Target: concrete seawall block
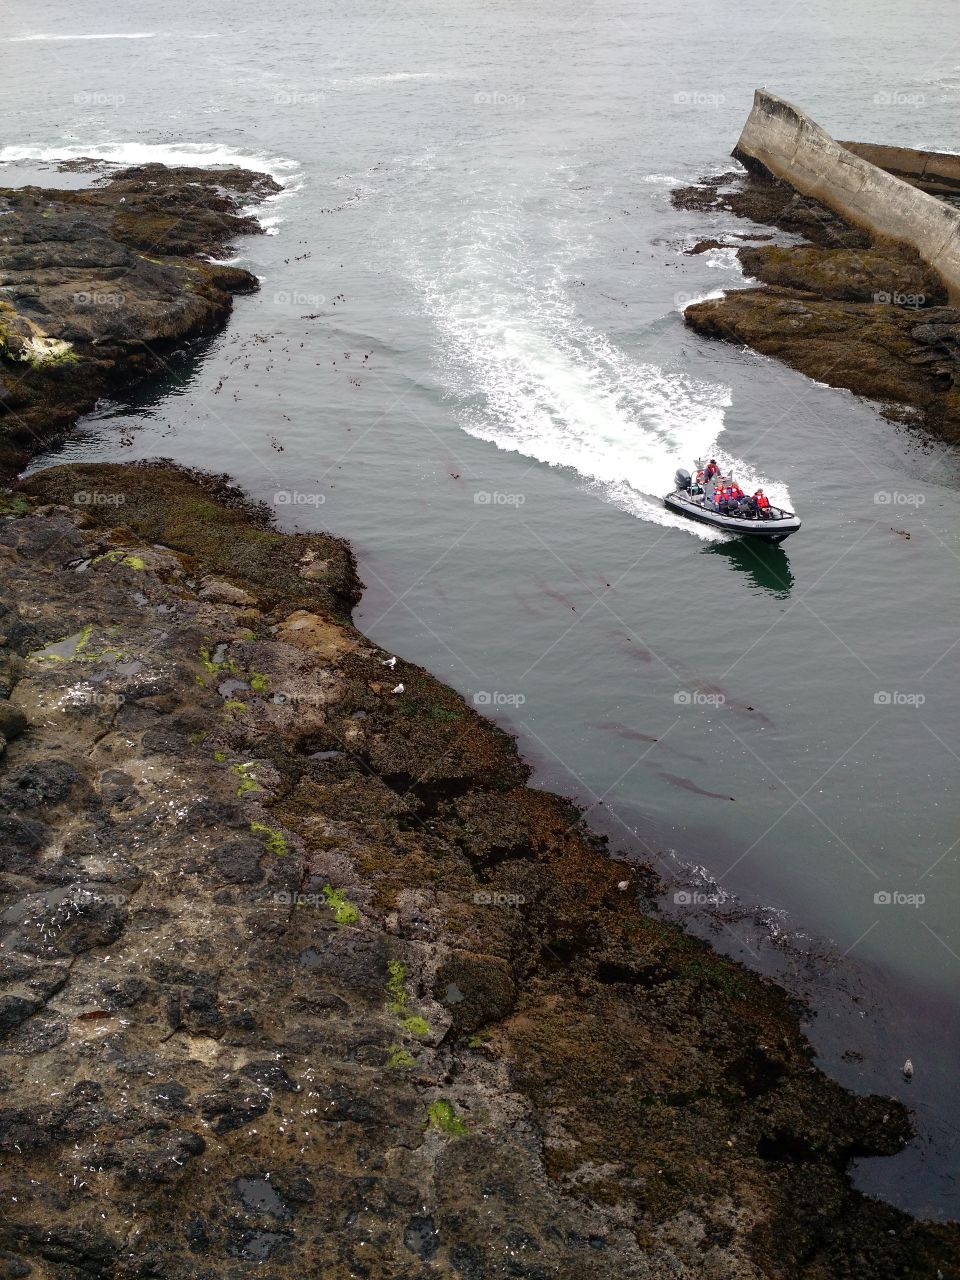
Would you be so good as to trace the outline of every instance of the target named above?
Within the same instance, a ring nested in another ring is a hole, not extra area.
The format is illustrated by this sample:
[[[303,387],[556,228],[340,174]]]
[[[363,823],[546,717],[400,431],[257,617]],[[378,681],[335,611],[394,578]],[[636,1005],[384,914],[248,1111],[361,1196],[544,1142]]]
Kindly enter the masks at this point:
[[[840,144],[795,105],[765,90],[756,90],[754,104],[733,154],[749,168],[758,169],[789,183],[800,193],[815,198],[844,218],[871,233],[907,243],[943,278],[953,304],[960,304],[960,211],[872,161],[882,161],[897,171],[948,190],[955,182],[960,188],[960,156],[864,144]]]

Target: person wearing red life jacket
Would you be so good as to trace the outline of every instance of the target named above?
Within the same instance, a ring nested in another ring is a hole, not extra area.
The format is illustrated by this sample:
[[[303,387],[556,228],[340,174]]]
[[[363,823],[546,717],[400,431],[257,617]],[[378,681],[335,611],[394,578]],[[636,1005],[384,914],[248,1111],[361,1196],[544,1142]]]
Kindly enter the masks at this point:
[[[719,474],[719,468],[715,459],[711,458],[705,470],[705,477],[708,481]]]
[[[769,512],[770,504],[768,499],[761,488],[754,493],[753,498],[759,517],[764,519],[769,517]]]

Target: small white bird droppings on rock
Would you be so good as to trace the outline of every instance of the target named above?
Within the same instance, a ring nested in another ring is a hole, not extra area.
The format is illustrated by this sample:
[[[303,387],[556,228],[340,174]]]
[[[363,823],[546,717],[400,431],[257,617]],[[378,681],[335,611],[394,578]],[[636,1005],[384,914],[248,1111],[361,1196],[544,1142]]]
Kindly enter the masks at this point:
[[[618,882],[617,888],[621,891],[626,891],[629,887],[629,881],[626,880]]]
[[[394,694],[402,694],[404,691],[404,687],[403,683],[400,683],[390,691]]]

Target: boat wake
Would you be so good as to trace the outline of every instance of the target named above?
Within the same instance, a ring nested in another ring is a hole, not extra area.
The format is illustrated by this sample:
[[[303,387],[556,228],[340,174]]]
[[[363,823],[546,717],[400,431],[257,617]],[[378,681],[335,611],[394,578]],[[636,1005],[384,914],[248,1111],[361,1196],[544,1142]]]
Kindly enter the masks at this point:
[[[442,382],[457,406],[459,424],[470,435],[549,466],[568,469],[603,500],[645,521],[680,528],[706,541],[722,540],[725,535],[677,516],[662,507],[662,496],[673,489],[674,471],[702,455],[712,455],[745,486],[760,483],[773,495],[778,489],[718,445],[731,395],[729,387],[668,370],[629,353],[578,314],[570,279],[575,255],[560,245],[551,262],[527,249],[517,214],[502,209],[495,214],[472,214],[450,236],[438,264],[412,258],[412,271],[424,308],[438,329]]]

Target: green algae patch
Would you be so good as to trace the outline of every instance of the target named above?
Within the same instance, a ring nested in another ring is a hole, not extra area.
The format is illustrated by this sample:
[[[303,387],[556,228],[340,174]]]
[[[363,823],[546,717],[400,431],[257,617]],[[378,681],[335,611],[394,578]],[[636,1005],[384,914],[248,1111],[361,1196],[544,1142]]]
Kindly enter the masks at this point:
[[[224,702],[223,707],[224,712],[231,712],[246,713],[247,709],[246,705],[242,702],[235,699],[229,699]]]
[[[462,1119],[458,1117],[452,1104],[447,1099],[438,1099],[428,1105],[427,1109],[428,1119],[427,1128],[435,1128],[449,1135],[462,1135],[467,1133],[467,1125]]]
[[[141,556],[119,550],[114,550],[95,557],[91,562],[91,566],[105,561],[111,563],[119,563],[138,571],[144,571],[146,567],[145,561]]]
[[[416,1036],[428,1036],[431,1030],[428,1021],[420,1015],[408,1012],[409,995],[406,988],[407,971],[401,960],[395,959],[388,962],[388,976],[386,986],[389,1011],[400,1017],[400,1024],[408,1034]]]
[[[232,766],[232,771],[240,777],[240,782],[236,793],[239,798],[262,789],[250,772],[255,767],[251,761],[247,763],[239,763]]]
[[[401,1014],[405,1012],[408,996],[405,985],[406,975],[406,968],[400,960],[395,959],[388,962],[388,978],[386,986],[387,993],[390,998],[388,1006],[391,1012]]]
[[[218,661],[212,656],[209,644],[205,643],[198,650],[199,660],[209,674],[220,676],[225,672],[239,678],[240,673],[235,660],[231,658],[226,658]]]
[[[250,825],[250,832],[262,837],[264,845],[268,852],[276,856],[287,856],[289,852],[288,844],[281,832],[272,828],[266,824],[254,820]]]
[[[268,689],[270,681],[270,676],[256,672],[251,672],[248,681],[252,690],[256,692],[264,692]]]
[[[402,1019],[401,1024],[410,1034],[418,1036],[426,1036],[430,1034],[430,1027],[428,1022],[420,1015],[408,1015]]]
[[[30,504],[22,495],[14,495],[0,494],[0,515],[10,515],[17,516],[25,514],[30,511]]]
[[[415,1066],[416,1060],[403,1046],[395,1043],[389,1047],[387,1064],[388,1068],[396,1070],[407,1069]]]
[[[358,923],[360,917],[358,907],[347,898],[343,888],[334,888],[329,885],[324,885],[322,891],[328,906],[331,910],[338,925],[353,925]]]
[[[453,722],[462,719],[462,713],[440,706],[432,706],[429,713],[430,719],[440,722]]]

